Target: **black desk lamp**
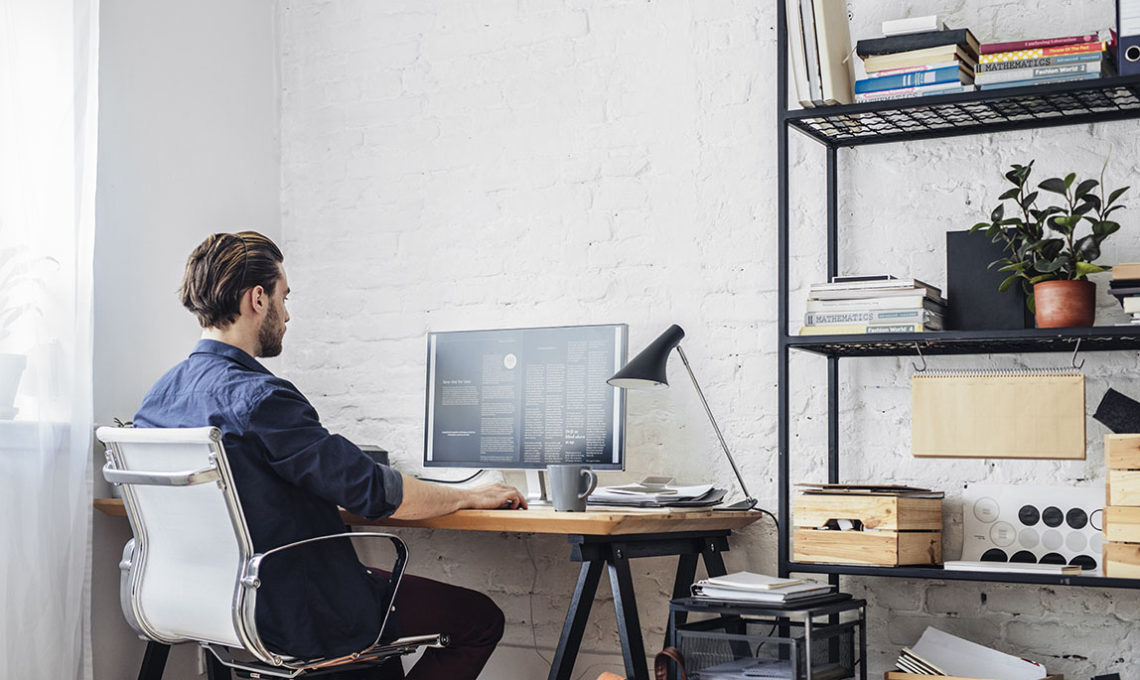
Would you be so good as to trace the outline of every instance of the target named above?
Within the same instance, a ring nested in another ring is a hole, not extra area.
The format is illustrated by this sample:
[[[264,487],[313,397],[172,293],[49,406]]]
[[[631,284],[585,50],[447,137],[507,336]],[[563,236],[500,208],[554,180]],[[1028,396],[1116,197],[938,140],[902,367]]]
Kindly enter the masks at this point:
[[[755,506],[757,501],[748,491],[742,476],[730,452],[687,359],[679,343],[684,337],[684,330],[677,325],[672,325],[607,381],[610,385],[625,389],[662,389],[668,387],[666,368],[670,352],[676,348],[698,394],[728,460],[746,497],[743,501],[724,507],[724,509],[749,509]]]

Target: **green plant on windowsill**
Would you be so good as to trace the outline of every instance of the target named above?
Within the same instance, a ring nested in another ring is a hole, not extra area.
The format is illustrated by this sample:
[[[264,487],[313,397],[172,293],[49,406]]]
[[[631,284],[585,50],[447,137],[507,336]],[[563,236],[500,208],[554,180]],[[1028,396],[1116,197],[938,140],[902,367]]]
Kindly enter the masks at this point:
[[[1087,326],[1093,323],[1095,286],[1085,277],[1106,269],[1093,263],[1101,256],[1101,245],[1107,237],[1119,230],[1121,224],[1111,219],[1112,214],[1125,206],[1116,202],[1129,186],[1113,190],[1106,195],[1103,182],[1106,160],[1099,179],[1078,180],[1076,173],[1044,180],[1034,190],[1028,182],[1035,160],[1025,165],[1013,164],[1005,177],[1013,186],[998,197],[1002,202],[991,212],[989,221],[975,224],[970,232],[984,231],[994,243],[1001,243],[1006,256],[989,265],[1009,274],[998,287],[1004,292],[1014,285],[1021,285],[1026,294],[1027,305],[1038,317],[1038,327]],[[1037,206],[1042,191],[1058,195],[1064,200],[1061,205]],[[1007,215],[1005,201],[1013,201],[1017,214]],[[1088,234],[1078,235],[1082,223],[1088,223]],[[1073,282],[1047,285],[1051,282]]]
[[[56,261],[50,258],[36,258],[29,256],[23,248],[12,246],[0,249],[0,347],[4,347],[6,342],[12,335],[17,323],[28,314],[42,312],[34,301],[36,292],[43,289],[46,274],[36,275],[39,265]],[[17,410],[13,405],[21,376],[28,360],[24,354],[0,353],[0,420],[15,418]]]

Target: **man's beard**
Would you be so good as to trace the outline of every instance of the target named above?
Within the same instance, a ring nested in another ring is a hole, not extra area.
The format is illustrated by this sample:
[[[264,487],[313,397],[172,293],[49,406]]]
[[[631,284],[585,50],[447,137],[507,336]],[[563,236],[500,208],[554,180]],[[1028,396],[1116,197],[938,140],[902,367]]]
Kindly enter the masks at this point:
[[[258,332],[258,340],[260,347],[259,357],[270,358],[280,355],[283,349],[283,338],[285,331],[285,325],[281,320],[281,316],[275,304],[271,303],[266,316]]]

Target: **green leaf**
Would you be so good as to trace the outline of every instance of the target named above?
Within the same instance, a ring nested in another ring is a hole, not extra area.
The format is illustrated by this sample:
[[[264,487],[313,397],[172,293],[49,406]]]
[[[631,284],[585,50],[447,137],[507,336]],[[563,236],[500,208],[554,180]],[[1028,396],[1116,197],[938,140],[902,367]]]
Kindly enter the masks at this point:
[[[1101,254],[1099,246],[1099,239],[1094,235],[1090,235],[1079,239],[1074,243],[1074,253],[1079,256],[1077,264],[1078,268],[1082,263],[1080,260],[1091,262],[1099,258]]]
[[[1103,272],[1105,269],[1096,265],[1086,262],[1076,262],[1076,270],[1077,278],[1082,278],[1090,274]]]
[[[1021,278],[1020,274],[1013,274],[1005,279],[1000,283],[998,288],[999,292],[1004,292],[1010,288],[1019,278]]]
[[[1073,212],[1079,215],[1084,215],[1092,210],[1095,207],[1089,202],[1083,202],[1074,207]]]
[[[1034,269],[1039,272],[1048,274],[1049,273],[1057,272],[1064,265],[1064,261],[1061,257],[1054,259],[1044,259],[1034,263]]]
[[[1026,210],[1034,204],[1039,194],[1036,190],[1026,195],[1019,203],[1022,208]]]
[[[1051,178],[1043,181],[1037,186],[1044,190],[1063,195],[1065,195],[1067,187],[1064,180],[1057,178]]]
[[[985,222],[979,222],[970,227],[969,232],[974,233],[982,229],[988,229],[991,227],[991,223]]]
[[[1113,204],[1116,199],[1131,187],[1127,186],[1115,190],[1108,196],[1107,205]]]
[[[1043,281],[1052,280],[1056,277],[1051,274],[1044,274],[1029,278],[1029,283],[1032,285]]]
[[[1091,179],[1083,181],[1079,184],[1074,192],[1074,198],[1079,199],[1090,192],[1099,184],[1097,180]]]
[[[1067,190],[1076,179],[1076,173],[1070,173],[1064,178],[1064,183]]]
[[[991,221],[997,222],[1003,219],[1004,215],[1004,204],[1000,204],[994,209],[991,214]]]
[[[999,200],[1011,200],[1017,198],[1020,192],[1019,188],[1015,187],[1010,189],[1003,193],[999,196]]]

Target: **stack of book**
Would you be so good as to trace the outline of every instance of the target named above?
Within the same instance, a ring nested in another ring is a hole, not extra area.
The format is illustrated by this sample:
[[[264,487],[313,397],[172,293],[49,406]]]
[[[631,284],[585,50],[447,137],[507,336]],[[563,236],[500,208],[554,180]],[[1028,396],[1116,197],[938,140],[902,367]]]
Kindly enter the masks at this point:
[[[1131,324],[1140,325],[1140,263],[1126,263],[1113,266],[1109,292],[1119,300],[1125,313],[1131,315]]]
[[[946,301],[942,298],[940,289],[915,279],[900,279],[890,275],[834,277],[831,282],[811,285],[801,335],[826,335],[880,333],[905,333],[942,330]]]
[[[693,597],[727,601],[779,605],[789,605],[795,603],[804,603],[830,597],[832,589],[831,585],[791,578],[781,578],[748,572],[737,572],[732,574],[700,580],[691,587]]]
[[[980,55],[974,82],[983,90],[1049,83],[1095,79],[1112,73],[1111,54],[1112,36],[1108,31],[1096,34],[985,44],[980,46]]]
[[[882,37],[857,41],[856,54],[862,59],[863,75],[858,75],[854,87],[856,103],[875,102],[974,90],[974,68],[978,60],[979,42],[968,29],[949,30],[935,16],[884,22]]]
[[[852,103],[852,71],[848,58],[851,48],[847,10],[844,0],[785,0],[788,44],[790,60],[789,70],[797,101],[805,107]]]

